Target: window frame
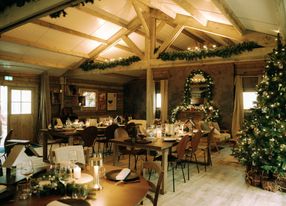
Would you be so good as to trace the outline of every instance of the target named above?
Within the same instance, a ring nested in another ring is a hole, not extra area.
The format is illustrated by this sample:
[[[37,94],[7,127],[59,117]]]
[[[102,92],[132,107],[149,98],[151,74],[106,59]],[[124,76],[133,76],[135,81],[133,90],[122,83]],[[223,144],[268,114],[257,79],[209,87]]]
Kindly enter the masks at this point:
[[[86,98],[84,95],[84,92],[94,92],[95,94],[95,106],[93,107],[81,106],[81,110],[98,110],[98,91],[97,89],[87,88],[80,88],[79,91],[81,97],[82,95],[85,99],[85,103],[86,101],[87,103]]]
[[[9,103],[10,105],[9,104],[10,110],[10,115],[32,115],[33,113],[33,90],[28,88],[10,88],[9,97],[10,95],[9,99],[10,99]],[[24,91],[30,91],[31,93],[31,95],[30,102],[25,102],[27,101],[23,102],[22,99],[22,92]],[[17,90],[20,91],[20,101],[18,102],[13,101],[12,95],[13,91],[13,90]],[[30,103],[30,113],[22,113],[22,104],[25,103]],[[13,113],[13,103],[20,103],[20,113]]]

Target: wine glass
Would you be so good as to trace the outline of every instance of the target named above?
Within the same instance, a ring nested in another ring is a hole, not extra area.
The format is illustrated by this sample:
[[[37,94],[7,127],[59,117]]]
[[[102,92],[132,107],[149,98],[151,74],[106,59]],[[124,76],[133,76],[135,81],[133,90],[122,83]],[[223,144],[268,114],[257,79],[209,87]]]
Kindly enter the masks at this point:
[[[62,163],[60,166],[59,172],[58,174],[58,178],[60,182],[64,185],[64,197],[61,198],[63,199],[68,199],[69,197],[67,195],[67,184],[72,181],[72,173],[71,168],[69,163]]]
[[[24,161],[19,164],[21,173],[23,175],[26,177],[27,182],[29,182],[30,177],[32,176],[34,171],[33,164],[31,160],[27,160],[25,161]]]

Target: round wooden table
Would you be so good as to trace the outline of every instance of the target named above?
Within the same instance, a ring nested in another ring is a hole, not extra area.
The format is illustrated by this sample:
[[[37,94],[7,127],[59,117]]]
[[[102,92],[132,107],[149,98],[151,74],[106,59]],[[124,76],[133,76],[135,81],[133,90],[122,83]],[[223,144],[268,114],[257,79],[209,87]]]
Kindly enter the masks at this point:
[[[92,200],[88,199],[89,204],[93,206],[134,206],[140,204],[140,203],[148,192],[149,186],[146,180],[142,177],[140,177],[140,181],[136,182],[125,183],[115,184],[116,182],[105,179],[104,178],[100,179],[100,183],[103,187],[103,189],[99,191],[96,191],[96,199]],[[9,202],[3,203],[1,201],[1,205],[6,206],[39,206],[46,205],[51,202],[55,200],[60,199],[60,196],[54,195],[49,196],[33,196],[27,200],[18,200],[16,199]],[[114,169],[118,169],[118,167],[110,166],[106,166],[106,171],[110,171]]]

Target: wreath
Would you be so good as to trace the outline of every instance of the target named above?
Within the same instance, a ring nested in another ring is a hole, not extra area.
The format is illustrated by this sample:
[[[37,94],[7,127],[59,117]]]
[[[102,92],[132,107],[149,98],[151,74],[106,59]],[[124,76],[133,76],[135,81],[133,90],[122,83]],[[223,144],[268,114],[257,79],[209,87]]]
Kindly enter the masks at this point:
[[[201,70],[196,70],[192,72],[191,72],[189,76],[187,78],[185,82],[184,91],[184,95],[183,104],[186,106],[191,104],[192,93],[191,92],[191,85],[194,84],[204,84],[204,88],[203,86],[204,91],[201,94],[201,98],[205,98],[209,100],[212,100],[213,94],[213,81],[210,75],[205,72]],[[195,76],[197,76],[200,78],[195,78]]]

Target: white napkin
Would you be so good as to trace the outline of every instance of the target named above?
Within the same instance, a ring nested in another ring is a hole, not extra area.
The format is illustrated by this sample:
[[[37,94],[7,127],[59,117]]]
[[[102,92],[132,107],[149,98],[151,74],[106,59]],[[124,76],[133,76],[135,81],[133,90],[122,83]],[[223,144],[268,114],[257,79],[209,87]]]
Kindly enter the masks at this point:
[[[8,186],[3,185],[0,185],[0,193],[1,193],[5,191],[6,191],[7,187]]]
[[[47,204],[47,206],[71,206],[68,204],[66,204],[56,200],[53,201]]]
[[[131,171],[129,168],[125,168],[121,170],[116,176],[116,180],[120,180],[121,181],[125,179],[129,174]]]

